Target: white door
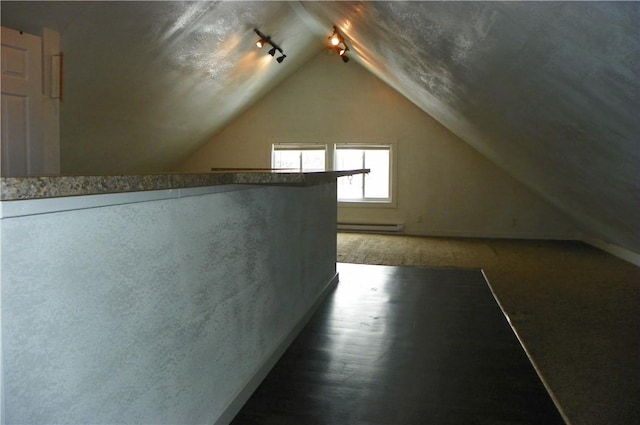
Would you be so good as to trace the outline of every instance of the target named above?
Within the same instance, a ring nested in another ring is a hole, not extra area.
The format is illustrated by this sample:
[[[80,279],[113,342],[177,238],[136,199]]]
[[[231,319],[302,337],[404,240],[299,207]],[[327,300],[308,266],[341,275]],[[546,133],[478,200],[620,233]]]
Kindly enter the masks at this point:
[[[42,42],[40,37],[1,27],[1,126],[0,175],[5,176],[24,176],[41,174],[43,169],[43,133],[42,129],[43,115],[42,52]]]

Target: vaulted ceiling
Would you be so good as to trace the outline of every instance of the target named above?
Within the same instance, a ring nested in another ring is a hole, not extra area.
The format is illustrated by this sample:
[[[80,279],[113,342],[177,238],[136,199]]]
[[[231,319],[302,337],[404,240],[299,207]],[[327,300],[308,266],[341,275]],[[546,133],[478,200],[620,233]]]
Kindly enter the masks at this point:
[[[640,247],[640,2],[335,2],[331,1],[253,2],[2,2],[2,25],[36,34],[45,26],[60,32],[65,56],[65,101],[61,109],[63,171],[77,173],[169,171],[221,128],[326,47],[327,37],[335,23],[349,40],[351,60],[369,70],[507,172],[566,213],[590,233],[637,253]],[[255,50],[255,27],[272,36],[288,56],[281,65]]]

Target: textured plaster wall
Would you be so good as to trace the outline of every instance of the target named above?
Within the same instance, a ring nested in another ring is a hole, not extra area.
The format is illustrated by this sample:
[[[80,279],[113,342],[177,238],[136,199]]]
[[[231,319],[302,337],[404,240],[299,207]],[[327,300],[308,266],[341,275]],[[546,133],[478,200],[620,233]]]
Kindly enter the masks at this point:
[[[431,117],[356,63],[343,64],[335,55],[321,53],[240,117],[232,122],[195,153],[180,169],[192,171],[206,171],[213,167],[266,167],[270,165],[270,145],[275,142],[310,142],[330,144],[340,142],[395,143],[397,156],[396,193],[397,206],[391,208],[339,207],[339,221],[403,223],[408,234],[486,237],[513,237],[573,239],[578,232],[567,217],[494,165]]]
[[[3,219],[1,223],[2,249],[2,340],[5,423],[137,423],[213,423],[305,313],[335,274],[335,183],[305,188],[262,188],[191,197]]]

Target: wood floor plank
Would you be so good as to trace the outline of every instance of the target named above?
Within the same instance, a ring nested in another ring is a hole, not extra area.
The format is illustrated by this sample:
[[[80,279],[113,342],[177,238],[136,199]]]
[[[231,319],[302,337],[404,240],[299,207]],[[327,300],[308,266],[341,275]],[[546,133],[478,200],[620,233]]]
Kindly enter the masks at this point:
[[[330,295],[233,421],[234,425],[267,424],[360,424],[377,425],[430,424],[564,424],[561,417],[496,302],[480,271],[469,270],[339,264],[340,282],[335,292]]]

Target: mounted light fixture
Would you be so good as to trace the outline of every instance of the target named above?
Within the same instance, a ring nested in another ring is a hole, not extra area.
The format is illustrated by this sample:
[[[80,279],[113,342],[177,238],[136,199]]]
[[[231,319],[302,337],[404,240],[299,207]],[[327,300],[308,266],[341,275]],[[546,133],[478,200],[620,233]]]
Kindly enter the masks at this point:
[[[343,43],[343,39],[338,32],[337,28],[335,25],[333,28],[333,33],[329,38],[330,41],[332,46],[338,46],[342,41]]]
[[[344,63],[346,63],[349,61],[349,57],[346,55],[349,50],[349,48],[345,42],[344,37],[341,35],[336,26],[333,26],[333,32],[328,38],[330,44],[330,48],[336,52],[340,56]]]
[[[256,46],[261,49],[263,48],[265,44],[269,44],[272,48],[268,52],[270,55],[275,57],[276,52],[278,52],[282,55],[275,59],[278,63],[282,63],[286,56],[281,48],[271,40],[271,37],[263,34],[257,29],[253,29],[260,38],[256,43]]]

